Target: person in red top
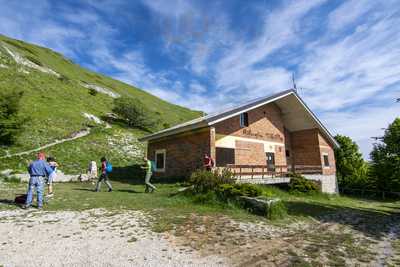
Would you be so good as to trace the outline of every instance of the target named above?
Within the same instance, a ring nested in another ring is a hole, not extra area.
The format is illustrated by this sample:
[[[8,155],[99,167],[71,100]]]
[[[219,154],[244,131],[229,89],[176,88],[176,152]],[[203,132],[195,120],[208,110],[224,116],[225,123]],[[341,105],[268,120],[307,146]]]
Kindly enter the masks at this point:
[[[207,154],[204,155],[204,161],[203,159],[204,164],[204,168],[208,171],[211,171],[214,166],[214,162],[212,158]]]
[[[101,169],[100,167],[101,172],[100,176],[96,185],[96,187],[95,191],[98,192],[100,191],[101,183],[103,180],[106,185],[107,185],[109,189],[108,192],[112,192],[112,187],[108,179],[107,166],[107,161],[105,157],[102,157],[101,160]]]

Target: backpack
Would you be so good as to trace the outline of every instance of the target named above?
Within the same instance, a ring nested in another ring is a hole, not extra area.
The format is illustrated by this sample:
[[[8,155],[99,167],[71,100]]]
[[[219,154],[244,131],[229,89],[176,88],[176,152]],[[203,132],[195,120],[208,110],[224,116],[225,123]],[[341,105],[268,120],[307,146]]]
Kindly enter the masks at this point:
[[[155,162],[151,161],[150,160],[151,164],[151,171],[154,172],[156,171],[156,167]]]
[[[112,164],[108,162],[106,164],[106,171],[107,173],[111,173],[113,169]]]
[[[15,198],[14,202],[17,204],[25,204],[27,197],[27,195],[25,194],[21,194],[23,195],[17,195]]]

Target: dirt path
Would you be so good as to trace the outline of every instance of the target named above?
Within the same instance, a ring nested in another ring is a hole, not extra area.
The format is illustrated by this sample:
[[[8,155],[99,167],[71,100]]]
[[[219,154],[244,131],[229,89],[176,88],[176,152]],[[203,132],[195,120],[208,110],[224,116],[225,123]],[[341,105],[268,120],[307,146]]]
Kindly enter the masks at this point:
[[[73,134],[70,138],[60,139],[62,140],[57,140],[53,142],[34,149],[21,152],[12,154],[9,154],[5,156],[0,157],[0,159],[4,158],[8,158],[18,156],[27,155],[32,153],[37,152],[50,147],[66,142],[67,142],[81,138],[90,134],[90,129],[88,128],[83,130],[82,130]]]
[[[60,212],[50,212],[31,210],[0,211],[0,266],[230,266],[225,258],[213,255],[203,256],[189,246],[175,245],[174,236],[152,232],[149,226],[149,216],[139,211],[112,212],[101,209],[94,209],[81,212],[64,211]]]
[[[392,257],[396,254],[392,245],[394,241],[398,239],[399,235],[399,225],[392,225],[389,230],[388,234],[378,243],[377,247],[378,253],[376,259],[376,266],[387,266],[390,261],[391,261]]]

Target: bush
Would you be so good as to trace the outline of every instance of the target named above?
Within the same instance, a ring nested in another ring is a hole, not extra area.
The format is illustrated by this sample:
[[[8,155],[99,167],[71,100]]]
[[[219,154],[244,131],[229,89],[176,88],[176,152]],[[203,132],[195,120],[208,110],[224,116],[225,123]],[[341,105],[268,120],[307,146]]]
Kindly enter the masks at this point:
[[[268,219],[273,220],[282,219],[287,216],[287,209],[285,205],[282,201],[277,201],[270,204],[267,216]]]
[[[297,174],[290,176],[292,177],[289,184],[289,191],[291,192],[310,193],[314,193],[321,192],[321,188],[320,183],[319,183],[315,181],[309,180],[302,176]]]
[[[209,192],[201,194],[194,195],[193,197],[193,201],[194,203],[203,204],[209,204],[214,203],[216,199],[215,194],[213,191],[209,191]]]
[[[226,169],[224,169],[220,172],[217,170],[214,171],[198,170],[193,173],[189,179],[189,184],[193,186],[192,192],[195,194],[201,194],[206,193],[210,191],[214,191],[217,187],[223,184],[232,184],[235,182],[233,173]]]
[[[14,183],[14,184],[22,182],[21,181],[21,179],[17,177],[13,176],[2,176],[2,177],[4,181],[4,182],[9,183]]]
[[[90,87],[88,91],[90,95],[95,96],[98,94],[98,91],[94,90],[96,89],[91,88]]]
[[[138,100],[128,97],[121,97],[114,100],[114,105],[113,112],[120,116],[127,122],[129,126],[134,127],[141,128],[146,130],[150,130],[156,128],[158,122],[154,119],[155,115],[142,103]]]
[[[224,201],[228,201],[234,199],[235,199],[240,196],[255,197],[259,196],[262,194],[262,190],[258,187],[254,185],[250,184],[222,184],[224,185],[219,185],[216,189],[216,193],[219,199],[223,200]]]
[[[0,145],[10,145],[14,144],[18,136],[21,132],[22,127],[26,120],[19,115],[21,99],[23,95],[23,91],[15,91],[7,93],[0,92]]]

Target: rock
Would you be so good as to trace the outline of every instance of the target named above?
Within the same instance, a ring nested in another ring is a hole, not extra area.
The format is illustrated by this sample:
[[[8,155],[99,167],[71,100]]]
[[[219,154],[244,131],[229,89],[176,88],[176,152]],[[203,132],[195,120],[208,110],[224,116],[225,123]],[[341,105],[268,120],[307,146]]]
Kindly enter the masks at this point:
[[[274,203],[280,202],[281,200],[277,198],[275,199],[261,199],[253,197],[251,197],[241,196],[240,198],[239,196],[239,200],[244,206],[244,207],[250,210],[254,213],[259,215],[268,216],[269,211],[271,207]]]
[[[91,180],[90,179],[90,177],[86,174],[80,174],[78,177],[78,181],[82,182],[87,181]]]

